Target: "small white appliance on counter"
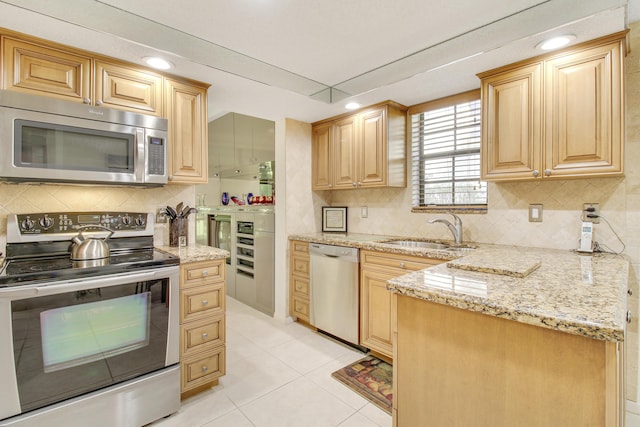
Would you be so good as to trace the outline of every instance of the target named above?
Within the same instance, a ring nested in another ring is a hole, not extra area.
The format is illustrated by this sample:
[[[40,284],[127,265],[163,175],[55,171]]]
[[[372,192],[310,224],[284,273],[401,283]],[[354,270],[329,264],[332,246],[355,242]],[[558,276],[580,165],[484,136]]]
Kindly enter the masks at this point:
[[[580,245],[578,252],[593,252],[593,222],[582,222],[581,230]]]

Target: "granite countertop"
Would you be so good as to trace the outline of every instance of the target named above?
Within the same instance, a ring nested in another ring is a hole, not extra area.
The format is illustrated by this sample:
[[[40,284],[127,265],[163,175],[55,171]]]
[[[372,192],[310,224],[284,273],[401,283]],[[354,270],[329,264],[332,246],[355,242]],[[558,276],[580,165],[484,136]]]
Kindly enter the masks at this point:
[[[623,341],[626,318],[629,262],[625,256],[606,254],[582,255],[573,251],[485,244],[441,250],[393,246],[385,242],[396,239],[413,239],[394,236],[355,234],[314,233],[288,236],[290,240],[339,245],[386,252],[440,259],[444,263],[392,279],[388,283],[389,290],[395,293],[555,330],[607,341]]]
[[[175,247],[160,245],[155,248],[179,257],[181,263],[185,263],[221,259],[229,258],[229,251],[205,245],[197,244],[180,247]]]
[[[461,268],[453,268],[445,263],[420,271],[401,276],[388,281],[388,289],[396,293],[528,324],[606,341],[623,341],[626,318],[629,263],[625,256],[607,254],[583,255],[570,251],[490,245],[480,245],[476,251],[478,255],[498,260],[519,257],[529,265],[536,259],[540,264],[522,276],[501,271],[497,272],[490,268],[474,271]]]
[[[400,236],[348,233],[312,233],[310,234],[296,234],[288,236],[289,240],[294,240],[325,244],[351,247],[360,249],[380,251],[391,253],[419,256],[446,261],[453,260],[461,257],[468,253],[470,248],[475,248],[475,245],[467,245],[453,246],[446,250],[439,250],[428,248],[419,248],[398,246],[386,243],[393,240],[415,240],[419,241],[425,239],[416,239]],[[452,242],[447,242],[429,239],[430,242],[442,242],[450,244]]]

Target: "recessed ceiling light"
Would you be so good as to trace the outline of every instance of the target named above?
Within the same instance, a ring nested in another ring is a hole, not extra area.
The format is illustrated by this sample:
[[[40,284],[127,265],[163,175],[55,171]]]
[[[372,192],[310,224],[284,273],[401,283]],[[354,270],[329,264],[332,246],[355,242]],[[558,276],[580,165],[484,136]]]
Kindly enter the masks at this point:
[[[542,50],[551,50],[566,46],[571,42],[576,39],[576,35],[565,35],[561,36],[555,37],[544,41],[538,44],[536,47]]]
[[[347,109],[350,110],[354,110],[360,108],[360,104],[355,102],[350,102],[345,105],[346,110]]]
[[[154,68],[159,69],[166,70],[172,68],[172,63],[164,59],[157,57],[144,57],[143,60],[146,64]]]

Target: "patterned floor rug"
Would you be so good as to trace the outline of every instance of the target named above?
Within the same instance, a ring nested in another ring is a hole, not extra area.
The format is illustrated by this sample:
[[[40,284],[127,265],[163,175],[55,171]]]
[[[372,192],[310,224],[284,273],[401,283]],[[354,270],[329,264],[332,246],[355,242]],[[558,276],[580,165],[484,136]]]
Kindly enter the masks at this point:
[[[373,356],[368,356],[364,358],[332,373],[332,376],[344,384],[348,387],[390,414],[391,412],[393,395],[392,392],[393,385],[392,365],[389,364]]]

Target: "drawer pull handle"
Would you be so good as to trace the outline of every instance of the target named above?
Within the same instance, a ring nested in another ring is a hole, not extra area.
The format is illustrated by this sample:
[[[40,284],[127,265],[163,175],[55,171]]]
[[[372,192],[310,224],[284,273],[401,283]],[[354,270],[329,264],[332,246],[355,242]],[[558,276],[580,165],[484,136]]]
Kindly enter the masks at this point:
[[[400,264],[399,264],[401,268],[405,268],[405,262],[400,262]]]
[[[202,339],[205,340],[208,338],[208,333],[204,332],[206,333],[202,333]]]
[[[633,295],[633,291],[630,289],[629,288],[627,292],[629,296],[632,296]]]
[[[632,315],[630,311],[627,311],[626,321],[630,324],[632,321]]]
[[[208,371],[208,367],[206,366],[202,366],[202,372],[205,373]]]
[[[207,306],[208,304],[208,300],[202,300],[202,304],[203,306]]]
[[[208,276],[208,270],[203,270],[202,272],[202,276],[206,276],[204,277]]]

